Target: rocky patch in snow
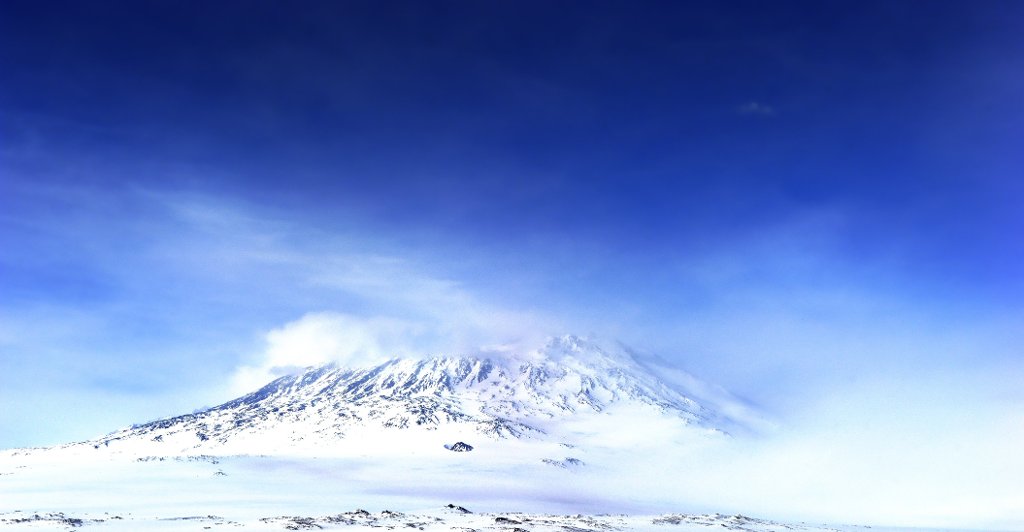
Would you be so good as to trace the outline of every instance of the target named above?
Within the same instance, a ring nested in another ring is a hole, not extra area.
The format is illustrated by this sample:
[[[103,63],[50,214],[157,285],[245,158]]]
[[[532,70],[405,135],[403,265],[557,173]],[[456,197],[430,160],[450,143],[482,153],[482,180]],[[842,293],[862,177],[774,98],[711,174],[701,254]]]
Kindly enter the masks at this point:
[[[456,452],[467,452],[472,451],[474,447],[466,443],[460,441],[450,445],[445,445],[445,448],[451,451]]]
[[[546,458],[541,460],[544,463],[561,468],[566,469],[584,466],[586,464],[582,460],[572,457],[567,457],[561,460],[549,459]]]

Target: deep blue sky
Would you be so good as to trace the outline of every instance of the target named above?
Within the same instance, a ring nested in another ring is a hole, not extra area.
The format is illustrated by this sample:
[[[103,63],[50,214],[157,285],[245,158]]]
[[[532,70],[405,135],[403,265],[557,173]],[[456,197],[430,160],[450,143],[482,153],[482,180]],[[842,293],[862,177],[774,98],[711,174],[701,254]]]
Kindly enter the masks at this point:
[[[17,181],[68,182],[99,189],[138,185],[195,190],[301,212],[319,224],[335,224],[338,211],[385,231],[425,233],[474,245],[535,243],[538,238],[589,242],[618,254],[660,258],[758,230],[807,209],[840,208],[852,217],[835,245],[868,262],[904,254],[914,278],[1019,293],[1020,248],[1010,235],[1021,232],[1019,158],[1012,153],[1022,132],[1020,6],[1010,2],[981,5],[933,3],[687,3],[621,4],[355,3],[291,6],[269,3],[105,2],[100,5],[29,2],[4,6],[2,59],[4,164]]]
[[[269,332],[325,314],[372,336],[402,331],[409,349],[444,350],[561,332],[591,333],[620,339],[732,389],[787,424],[815,405],[880,389],[908,396],[907,416],[932,421],[943,417],[931,399],[955,376],[971,382],[972,409],[1017,412],[1024,302],[1024,4],[1017,2],[36,2],[6,1],[0,12],[0,447],[56,443],[229,398],[223,384],[244,367],[261,367]]]

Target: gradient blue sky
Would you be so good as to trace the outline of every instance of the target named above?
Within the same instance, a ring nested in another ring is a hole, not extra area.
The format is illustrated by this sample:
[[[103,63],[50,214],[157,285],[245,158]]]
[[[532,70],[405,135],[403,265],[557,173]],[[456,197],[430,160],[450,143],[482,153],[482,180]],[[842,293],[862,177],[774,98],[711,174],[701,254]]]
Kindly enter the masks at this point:
[[[1024,4],[1017,2],[108,2],[6,1],[0,12],[0,447],[53,444],[226,400],[240,368],[260,366],[274,334],[321,315],[361,334],[400,337],[385,348],[432,351],[462,349],[566,332],[614,337],[733,390],[797,433],[851,434],[871,425],[925,439],[933,431],[1004,439],[1024,435],[1024,178]],[[1007,511],[1024,509],[1024,497],[1008,502]],[[986,523],[1004,523],[991,508]]]

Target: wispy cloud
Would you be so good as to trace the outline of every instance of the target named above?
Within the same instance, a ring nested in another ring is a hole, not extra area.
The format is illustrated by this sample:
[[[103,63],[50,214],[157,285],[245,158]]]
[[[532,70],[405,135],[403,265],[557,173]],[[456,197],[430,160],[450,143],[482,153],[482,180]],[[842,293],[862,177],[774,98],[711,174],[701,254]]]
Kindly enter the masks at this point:
[[[250,392],[278,377],[293,373],[305,367],[336,363],[346,366],[363,366],[395,357],[420,356],[421,352],[416,349],[417,338],[427,333],[425,326],[414,322],[382,317],[361,317],[335,312],[308,313],[296,320],[274,329],[265,335],[266,348],[252,363],[240,366],[232,378],[232,390],[235,395]]]

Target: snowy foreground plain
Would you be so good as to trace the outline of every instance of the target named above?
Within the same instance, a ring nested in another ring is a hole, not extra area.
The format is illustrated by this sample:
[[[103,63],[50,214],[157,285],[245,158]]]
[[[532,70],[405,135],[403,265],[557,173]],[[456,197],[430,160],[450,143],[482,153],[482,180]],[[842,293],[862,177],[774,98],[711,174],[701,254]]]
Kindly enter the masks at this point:
[[[401,530],[604,531],[613,530],[708,531],[716,530],[775,531],[795,530],[880,531],[893,529],[799,523],[781,523],[749,516],[651,511],[649,504],[630,499],[628,490],[620,497],[602,498],[587,471],[576,472],[543,465],[514,472],[503,468],[475,467],[468,475],[464,468],[452,469],[452,461],[467,458],[469,454],[450,454],[448,463],[438,457],[383,461],[357,458],[180,456],[176,457],[105,457],[87,460],[70,455],[55,459],[51,451],[19,450],[0,453],[0,530],[61,530],[176,531],[225,530]]]

